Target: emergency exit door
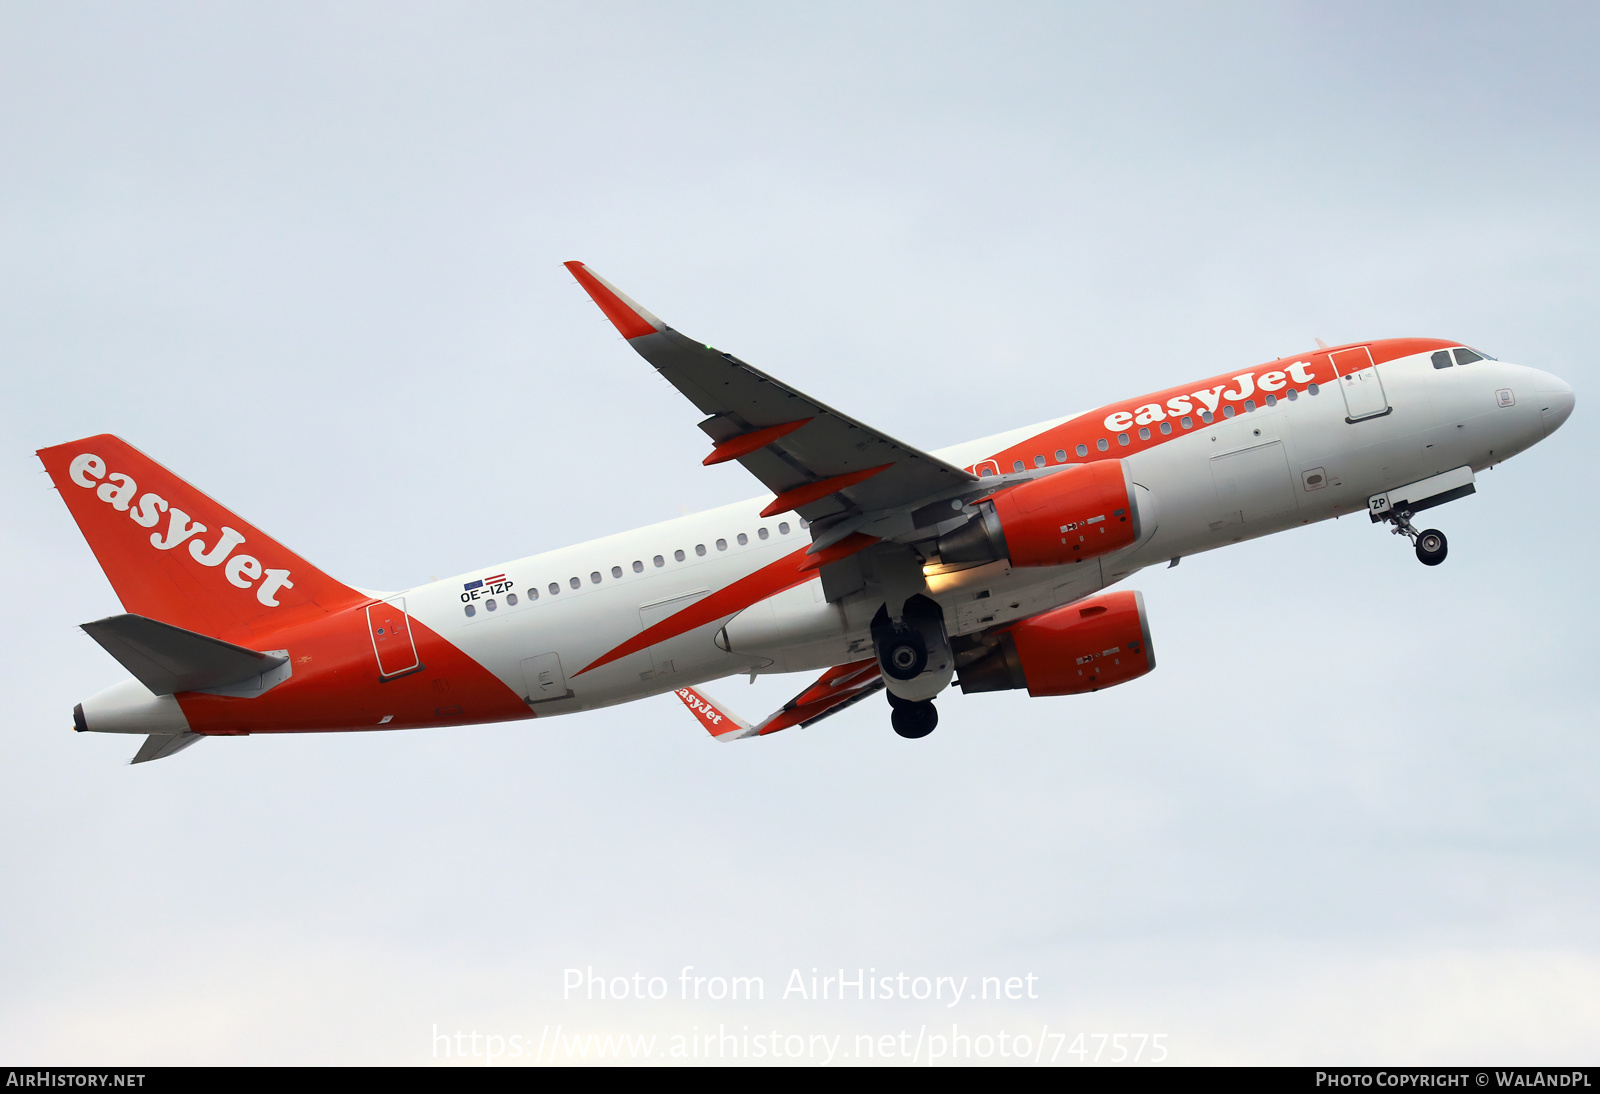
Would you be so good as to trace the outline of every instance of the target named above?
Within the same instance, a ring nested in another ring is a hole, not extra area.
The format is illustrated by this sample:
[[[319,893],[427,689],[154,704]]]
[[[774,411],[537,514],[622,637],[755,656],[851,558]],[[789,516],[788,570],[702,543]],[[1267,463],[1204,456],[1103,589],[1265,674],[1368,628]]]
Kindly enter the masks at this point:
[[[390,600],[371,605],[367,609],[369,628],[381,679],[389,679],[422,669],[411,631],[403,597],[395,597]]]

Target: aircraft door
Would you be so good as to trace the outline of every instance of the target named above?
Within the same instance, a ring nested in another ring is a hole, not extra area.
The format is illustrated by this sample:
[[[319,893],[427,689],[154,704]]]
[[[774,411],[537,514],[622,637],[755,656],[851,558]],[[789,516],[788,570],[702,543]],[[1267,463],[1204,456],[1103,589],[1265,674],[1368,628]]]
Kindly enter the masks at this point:
[[[367,607],[369,629],[381,678],[387,680],[419,670],[423,667],[416,649],[405,607],[405,599],[402,595]]]
[[[1330,359],[1338,376],[1338,382],[1344,397],[1347,409],[1346,421],[1352,423],[1388,414],[1390,409],[1381,379],[1367,347],[1362,347],[1330,353]]]

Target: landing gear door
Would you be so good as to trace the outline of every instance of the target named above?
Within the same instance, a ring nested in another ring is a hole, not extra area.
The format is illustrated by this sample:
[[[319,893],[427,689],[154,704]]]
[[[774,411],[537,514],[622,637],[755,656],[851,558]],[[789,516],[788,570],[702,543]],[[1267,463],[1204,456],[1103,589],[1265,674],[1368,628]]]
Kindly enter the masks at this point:
[[[405,599],[402,595],[367,607],[369,629],[381,679],[386,680],[418,671],[422,668],[410,628],[405,606]]]
[[[1335,352],[1330,355],[1347,408],[1346,422],[1352,423],[1385,415],[1391,411],[1381,380],[1368,348],[1363,346]]]

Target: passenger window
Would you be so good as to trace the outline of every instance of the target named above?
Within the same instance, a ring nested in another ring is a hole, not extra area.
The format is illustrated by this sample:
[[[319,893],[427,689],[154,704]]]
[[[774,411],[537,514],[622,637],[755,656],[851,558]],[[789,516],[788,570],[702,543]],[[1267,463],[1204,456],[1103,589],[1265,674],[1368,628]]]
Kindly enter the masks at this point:
[[[623,576],[623,572],[621,566],[613,566],[611,569],[612,578],[619,579]]]
[[[1256,405],[1254,399],[1247,399],[1244,404],[1244,408],[1247,412],[1251,412],[1256,409]]]
[[[686,556],[684,551],[681,549],[674,550],[674,561],[681,562],[685,561]]]
[[[658,554],[658,555],[653,556],[652,562],[653,566],[659,568],[664,566],[664,560],[663,556]]]
[[[993,469],[986,466],[981,469],[979,473],[980,477],[986,477],[993,476],[995,473]]]
[[[1469,349],[1459,348],[1454,351],[1457,365],[1464,365],[1483,360],[1481,355]]]
[[[801,529],[807,529],[810,527],[810,523],[807,518],[801,517],[799,520],[799,525]]]
[[[1080,457],[1086,457],[1088,454],[1088,445],[1081,443],[1076,446],[1076,454]]]
[[[464,610],[465,615],[470,618],[476,615],[476,609],[474,605],[469,603],[470,604],[465,605]]]
[[[550,595],[559,595],[560,587],[558,583],[553,582],[549,584],[548,588]]]
[[[748,545],[748,536],[744,533],[739,533],[736,538],[738,545],[743,546]]]
[[[1025,464],[1020,460],[1015,460],[1013,463],[1013,472],[1020,472],[1024,470]]]
[[[493,598],[489,598],[485,603],[486,609],[491,612],[495,611],[497,607],[496,602]]]
[[[1192,418],[1189,416],[1184,416],[1180,421],[1180,425],[1183,429],[1187,430],[1192,428],[1193,424]]]
[[[1171,423],[1167,421],[1163,421],[1160,425],[1160,432],[1165,435],[1171,434],[1172,430]]]
[[[758,530],[758,538],[763,541],[769,538],[769,531],[764,527],[760,527]]]
[[[1452,367],[1453,362],[1450,354],[1448,350],[1435,351],[1431,356],[1432,365],[1436,369],[1442,369]]]
[[[514,593],[509,593],[506,598],[507,606],[516,606],[518,603],[518,596]]]
[[[1040,468],[1044,467],[1047,461],[1045,455],[1036,455],[1034,458],[1034,465],[1036,468]]]
[[[1130,439],[1128,433],[1119,433],[1117,436],[1118,445],[1122,446],[1126,446],[1130,443]]]
[[[590,576],[591,583],[595,584],[599,584],[602,579],[601,573],[598,571],[593,571]]]
[[[1056,462],[1061,463],[1066,462],[1067,456],[1065,449],[1056,450],[1055,456]]]
[[[1206,410],[1201,412],[1200,416],[1203,423],[1210,424],[1213,420],[1213,415],[1211,411]]]
[[[695,551],[696,555],[702,557],[706,554],[706,548],[704,544],[696,544]]]
[[[783,535],[789,534],[790,530],[790,525],[786,522],[781,522],[778,526],[779,533]]]
[[[1268,407],[1276,406],[1277,402],[1277,398],[1272,394],[1267,394],[1265,397],[1265,402]]]
[[[1096,443],[1098,450],[1103,452],[1109,450],[1109,441],[1105,438],[1099,438]]]
[[[635,560],[632,564],[632,570],[636,573],[641,573],[644,568],[644,564],[642,560]]]
[[[539,591],[535,587],[531,587],[526,591],[530,602],[537,601],[539,598]]]
[[[569,579],[569,585],[572,589],[576,590],[581,587],[580,577],[574,576]]]
[[[1237,413],[1231,404],[1223,407],[1223,415],[1227,418],[1232,418]]]
[[[1148,440],[1152,437],[1148,427],[1141,427],[1139,430],[1139,435],[1141,440]]]
[[[725,551],[727,548],[727,540],[720,538],[715,541],[716,548],[720,551]]]

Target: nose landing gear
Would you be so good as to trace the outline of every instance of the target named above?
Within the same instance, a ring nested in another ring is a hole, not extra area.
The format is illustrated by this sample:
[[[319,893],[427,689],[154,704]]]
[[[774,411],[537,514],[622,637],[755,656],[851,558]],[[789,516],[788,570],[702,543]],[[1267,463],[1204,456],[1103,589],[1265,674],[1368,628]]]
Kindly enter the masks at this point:
[[[1411,521],[1412,512],[1408,509],[1399,509],[1391,512],[1383,518],[1394,526],[1392,530],[1393,534],[1406,536],[1413,542],[1417,559],[1425,565],[1436,566],[1444,561],[1448,552],[1448,542],[1445,534],[1436,529],[1416,530]]]

